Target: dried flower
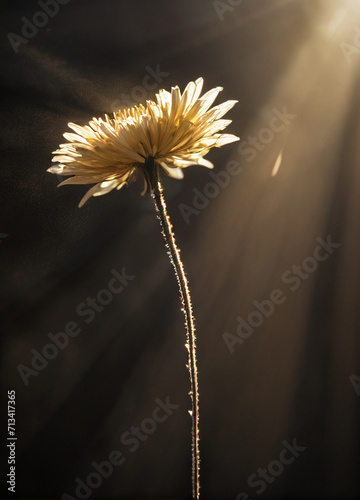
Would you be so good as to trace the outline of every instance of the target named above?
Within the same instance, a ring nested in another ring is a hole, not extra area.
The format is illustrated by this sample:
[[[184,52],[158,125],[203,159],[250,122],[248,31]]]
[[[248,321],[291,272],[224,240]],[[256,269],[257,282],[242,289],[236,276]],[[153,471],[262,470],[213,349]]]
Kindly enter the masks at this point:
[[[216,87],[200,97],[204,80],[200,78],[188,84],[182,95],[178,86],[172,87],[171,92],[160,90],[156,97],[157,102],[147,101],[146,106],[141,105],[115,112],[112,118],[105,114],[105,119],[95,118],[86,126],[80,126],[73,123],[67,124],[76,133],[65,133],[64,137],[68,142],[60,145],[59,149],[53,152],[55,165],[48,169],[49,172],[71,177],[62,182],[59,186],[67,184],[97,184],[88,191],[79,204],[80,208],[92,196],[99,196],[120,188],[135,178],[138,173],[142,173],[146,179],[146,162],[150,157],[170,176],[179,179],[183,177],[182,169],[195,164],[213,168],[213,163],[203,158],[212,147],[219,147],[240,139],[232,134],[218,134],[232,121],[221,119],[234,105],[237,101],[229,100],[210,109],[222,87]]]

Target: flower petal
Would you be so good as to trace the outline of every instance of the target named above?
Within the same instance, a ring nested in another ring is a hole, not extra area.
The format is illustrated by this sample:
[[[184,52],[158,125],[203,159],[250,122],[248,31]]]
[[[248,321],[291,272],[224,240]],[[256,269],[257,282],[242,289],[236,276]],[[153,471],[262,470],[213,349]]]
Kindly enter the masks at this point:
[[[115,188],[118,184],[118,180],[114,180],[112,181],[104,181],[95,185],[88,191],[82,199],[79,205],[79,208],[81,208],[91,196],[101,196],[108,193],[109,192]]]
[[[81,200],[78,206],[80,208],[85,204],[88,199],[92,197],[95,192],[99,189],[100,185],[101,184],[97,184],[94,186],[89,190],[87,192],[83,198]]]
[[[163,162],[162,161],[161,165],[171,178],[181,179],[185,176],[184,175],[182,171],[181,168],[177,167],[178,168],[171,167],[166,164]]]
[[[203,78],[188,82],[182,94],[178,86],[173,86],[170,92],[161,89],[156,95],[156,101],[146,100],[146,106],[141,104],[128,109],[122,109],[115,112],[110,116],[105,114],[103,118],[92,118],[87,125],[81,126],[71,122],[67,125],[74,133],[65,132],[64,137],[68,141],[61,145],[53,153],[52,161],[54,165],[48,169],[50,173],[71,176],[59,185],[96,183],[81,200],[80,207],[92,196],[100,196],[109,192],[114,188],[119,189],[130,180],[151,155],[169,176],[179,179],[183,177],[183,169],[193,165],[200,165],[213,169],[213,164],[204,157],[212,147],[218,147],[239,140],[235,135],[219,133],[232,122],[222,118],[234,105],[237,101],[230,100],[216,106],[212,106],[222,87],[217,87],[210,90],[200,97],[203,87]]]
[[[216,147],[220,147],[227,144],[240,140],[240,138],[234,135],[230,134],[221,134],[216,141]]]
[[[208,168],[213,169],[214,167],[213,163],[209,161],[202,157],[200,157],[197,163],[200,165],[204,166]]]

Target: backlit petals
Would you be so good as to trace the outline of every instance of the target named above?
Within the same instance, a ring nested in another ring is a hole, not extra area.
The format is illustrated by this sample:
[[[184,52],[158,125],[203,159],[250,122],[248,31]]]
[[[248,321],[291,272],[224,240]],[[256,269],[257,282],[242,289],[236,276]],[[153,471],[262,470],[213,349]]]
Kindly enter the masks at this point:
[[[71,122],[67,125],[73,132],[66,132],[63,137],[68,141],[53,152],[53,166],[48,169],[50,173],[72,177],[61,182],[60,186],[71,184],[95,184],[86,194],[80,202],[80,207],[92,196],[101,196],[115,189],[120,189],[138,173],[143,171],[144,165],[150,156],[160,165],[166,174],[177,179],[183,178],[183,169],[193,165],[201,165],[212,169],[214,164],[203,158],[212,147],[218,147],[239,140],[236,135],[219,133],[230,124],[231,120],[221,119],[234,105],[237,101],[227,101],[219,105],[211,107],[222,88],[217,86],[200,97],[203,86],[203,79],[199,78],[194,82],[189,82],[182,94],[178,86],[171,87],[171,92],[162,89],[156,95],[156,101],[147,101],[145,106],[141,104],[130,108],[117,111],[112,116],[106,115],[102,118],[93,117],[87,125],[81,126]]]

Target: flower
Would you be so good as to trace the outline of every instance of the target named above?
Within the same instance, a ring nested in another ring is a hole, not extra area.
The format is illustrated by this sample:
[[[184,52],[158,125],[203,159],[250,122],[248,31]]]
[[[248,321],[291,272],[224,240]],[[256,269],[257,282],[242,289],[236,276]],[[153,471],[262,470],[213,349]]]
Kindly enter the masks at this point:
[[[238,101],[230,100],[210,108],[222,88],[216,87],[200,97],[204,80],[200,78],[193,82],[188,83],[182,95],[178,86],[172,87],[171,92],[160,90],[156,97],[156,102],[148,100],[146,106],[140,105],[113,113],[113,117],[93,118],[88,125],[80,126],[70,122],[68,126],[76,133],[65,133],[64,137],[69,142],[62,144],[54,153],[53,162],[58,163],[47,170],[51,173],[74,176],[60,183],[59,187],[66,184],[97,184],[88,191],[79,204],[79,208],[92,196],[99,196],[122,187],[129,181],[133,180],[139,172],[144,173],[145,161],[151,157],[169,176],[179,179],[183,178],[183,168],[196,164],[213,169],[213,163],[203,158],[212,147],[219,147],[240,139],[234,135],[217,133],[230,124],[231,120],[221,119]]]

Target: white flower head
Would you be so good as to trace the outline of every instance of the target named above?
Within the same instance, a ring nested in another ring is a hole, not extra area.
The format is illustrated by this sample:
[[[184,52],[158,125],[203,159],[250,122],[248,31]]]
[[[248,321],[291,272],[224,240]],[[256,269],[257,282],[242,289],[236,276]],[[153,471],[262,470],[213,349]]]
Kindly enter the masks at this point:
[[[204,80],[200,78],[193,82],[188,83],[182,95],[178,86],[172,87],[171,92],[160,90],[156,97],[156,102],[148,100],[146,106],[140,105],[113,113],[113,117],[93,118],[88,125],[80,126],[70,122],[68,126],[76,133],[65,133],[64,137],[68,142],[60,145],[59,149],[53,152],[55,165],[47,170],[52,173],[71,177],[62,182],[59,186],[67,184],[95,184],[86,194],[80,202],[80,207],[92,196],[99,196],[120,188],[136,177],[137,173],[144,173],[145,162],[151,157],[169,176],[179,179],[183,178],[183,168],[193,165],[201,165],[213,169],[213,164],[204,158],[212,147],[219,147],[240,139],[235,135],[218,133],[230,124],[231,120],[221,119],[234,105],[237,101],[231,100],[210,108],[222,88],[217,86],[200,97]]]

